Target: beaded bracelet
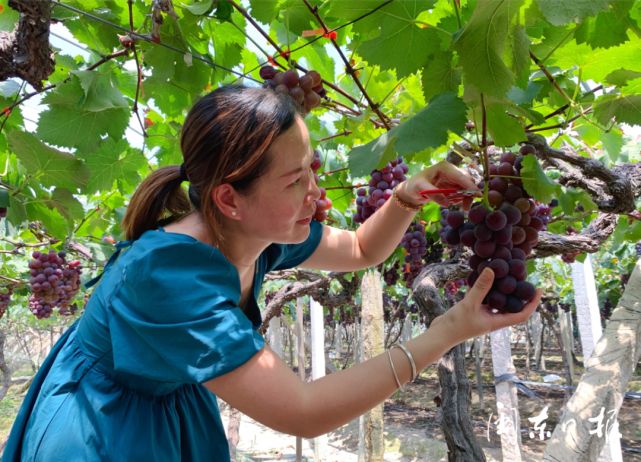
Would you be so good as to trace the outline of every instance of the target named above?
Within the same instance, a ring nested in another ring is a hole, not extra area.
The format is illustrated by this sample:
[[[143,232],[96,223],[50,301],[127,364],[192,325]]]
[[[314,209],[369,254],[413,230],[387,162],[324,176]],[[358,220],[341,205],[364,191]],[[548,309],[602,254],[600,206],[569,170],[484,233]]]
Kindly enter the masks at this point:
[[[397,205],[405,210],[414,212],[419,211],[423,208],[423,205],[417,206],[412,205],[405,202],[400,199],[397,194],[397,189],[398,185],[394,187],[393,192],[393,197]]]

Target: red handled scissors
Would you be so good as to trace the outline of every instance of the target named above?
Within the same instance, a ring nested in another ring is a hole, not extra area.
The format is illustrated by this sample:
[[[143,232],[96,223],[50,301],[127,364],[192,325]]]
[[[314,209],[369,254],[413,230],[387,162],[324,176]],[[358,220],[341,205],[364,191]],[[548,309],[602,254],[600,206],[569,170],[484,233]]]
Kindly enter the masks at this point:
[[[476,194],[484,192],[480,189],[472,190],[459,190],[453,188],[449,189],[435,189],[420,191],[418,195],[425,196],[431,194],[443,194],[446,198],[451,199],[455,199],[465,197],[473,196]]]

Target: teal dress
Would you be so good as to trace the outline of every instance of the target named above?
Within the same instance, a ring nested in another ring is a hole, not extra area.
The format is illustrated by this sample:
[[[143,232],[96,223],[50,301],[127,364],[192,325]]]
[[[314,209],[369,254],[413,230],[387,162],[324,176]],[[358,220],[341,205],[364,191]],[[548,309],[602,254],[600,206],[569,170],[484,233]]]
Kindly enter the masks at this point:
[[[2,462],[35,461],[57,462],[132,461],[156,462],[183,461],[196,462],[229,461],[229,449],[215,396],[201,384],[240,367],[264,347],[264,339],[257,331],[262,321],[257,302],[265,273],[294,267],[302,263],[313,253],[321,239],[323,224],[312,220],[308,238],[300,244],[271,244],[260,256],[256,263],[254,290],[244,313],[238,306],[241,296],[237,270],[218,250],[184,234],[148,231],[134,242],[121,242],[100,276],[86,285],[91,286],[100,279],[82,315],[60,338],[36,375],[14,423],[2,458]]]

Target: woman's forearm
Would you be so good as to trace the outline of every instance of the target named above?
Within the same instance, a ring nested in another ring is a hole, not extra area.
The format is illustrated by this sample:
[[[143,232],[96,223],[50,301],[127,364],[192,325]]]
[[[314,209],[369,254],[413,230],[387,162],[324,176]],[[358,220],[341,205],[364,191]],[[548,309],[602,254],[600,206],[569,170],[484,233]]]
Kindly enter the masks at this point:
[[[369,262],[373,262],[373,265],[377,265],[386,260],[394,251],[398,246],[403,236],[416,216],[416,212],[408,211],[398,206],[393,198],[390,198],[382,207],[367,219],[367,221],[359,226],[355,233],[358,239],[360,247]],[[403,200],[403,182],[397,188],[398,197]]]
[[[306,384],[304,392],[303,411],[305,418],[305,436],[309,438],[324,434],[342,426],[376,406],[393,394],[398,388],[392,370],[387,351],[362,363]],[[426,332],[403,344],[410,352],[415,362],[417,374],[434,362],[456,344],[446,335],[446,331],[440,323]],[[397,376],[402,386],[412,378],[412,368],[407,355],[399,348],[393,348],[391,354]]]

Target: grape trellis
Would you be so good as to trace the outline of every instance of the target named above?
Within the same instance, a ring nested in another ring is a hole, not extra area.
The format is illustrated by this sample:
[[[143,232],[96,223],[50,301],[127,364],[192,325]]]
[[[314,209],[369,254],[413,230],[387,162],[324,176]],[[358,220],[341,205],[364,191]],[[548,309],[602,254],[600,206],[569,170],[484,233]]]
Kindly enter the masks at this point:
[[[436,161],[446,160],[467,170],[484,188],[483,203],[513,214],[497,233],[523,222],[523,263],[510,263],[514,254],[501,253],[506,263],[490,263],[529,292],[522,280],[526,270],[538,283],[549,279],[547,260],[558,275],[563,272],[560,255],[569,263],[615,244],[621,248],[641,241],[639,202],[641,191],[641,147],[627,132],[641,121],[641,5],[630,1],[558,2],[543,0],[245,0],[194,0],[60,1],[0,0],[0,301],[3,318],[27,317],[29,323],[46,323],[61,290],[66,306],[83,307],[89,294],[80,286],[98,273],[123,237],[121,222],[130,196],[143,178],[157,167],[181,163],[180,134],[186,111],[200,96],[224,83],[262,86],[293,97],[302,107],[313,145],[320,155],[314,166],[317,184],[325,191],[316,219],[344,229],[355,229],[388,200],[394,185]],[[446,308],[483,261],[469,260],[476,245],[473,229],[453,215],[450,223],[436,204],[425,206],[392,256],[378,267],[387,283],[388,322],[415,315],[427,325]],[[362,273],[323,273],[297,269],[268,274],[266,285],[273,291],[263,313],[263,334],[271,319],[296,297],[311,296],[344,320],[357,318]],[[464,352],[456,347],[441,361],[445,417],[443,421],[451,461],[479,451],[464,404],[451,398],[469,386],[463,369],[451,367],[464,359]],[[609,312],[622,296],[604,275],[601,279]],[[33,267],[30,256],[51,255],[52,271]],[[60,26],[71,36],[62,50],[50,45]],[[25,102],[38,100],[39,120],[28,120]],[[57,268],[59,255],[66,255],[84,269]],[[521,197],[503,197],[509,185],[523,189]],[[124,135],[128,127],[142,139],[140,147]],[[527,144],[528,161],[514,155]],[[548,297],[558,295],[553,284],[544,285]],[[495,247],[482,243],[487,258],[491,258]],[[492,304],[504,306],[503,296],[494,294]],[[32,291],[40,302],[29,301]]]

